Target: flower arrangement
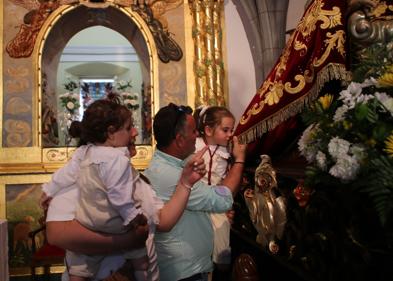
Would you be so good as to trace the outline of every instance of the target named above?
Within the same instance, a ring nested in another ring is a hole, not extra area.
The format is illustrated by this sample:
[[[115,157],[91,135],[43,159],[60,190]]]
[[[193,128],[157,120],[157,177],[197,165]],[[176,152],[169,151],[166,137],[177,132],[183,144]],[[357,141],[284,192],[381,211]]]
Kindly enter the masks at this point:
[[[65,93],[59,96],[61,106],[72,115],[77,114],[78,111],[80,106],[79,98],[79,94],[73,93],[73,91],[77,89],[79,85],[69,77],[67,77],[67,81],[68,82],[64,83],[64,87],[68,92]]]
[[[78,110],[80,106],[79,99],[79,95],[71,92],[68,92],[59,96],[61,106],[65,109],[71,114],[75,114]]]
[[[137,110],[139,107],[138,97],[137,93],[134,93],[122,92],[120,95],[123,101],[123,104],[130,110]]]
[[[72,92],[79,87],[78,84],[69,77],[67,77],[67,81],[68,82],[64,83],[64,87],[67,91]]]
[[[116,89],[120,92],[120,96],[124,105],[130,110],[134,111],[138,109],[139,107],[139,103],[138,99],[139,97],[137,93],[133,93],[127,90],[132,88],[132,84],[131,81],[127,81],[121,80],[116,83]]]
[[[393,100],[392,94],[393,84],[393,63],[385,68],[386,63],[379,65],[380,70],[369,71],[368,75],[374,75],[378,78],[368,77],[362,82],[353,82],[336,97],[330,94],[320,97],[303,115],[305,121],[308,126],[301,137],[298,143],[300,153],[304,156],[310,165],[306,172],[306,185],[316,187],[321,184],[353,189],[368,194],[383,226],[392,214],[393,208]]]
[[[132,84],[131,81],[127,81],[121,80],[117,82],[116,85],[117,90],[122,91],[124,91],[128,89],[128,88],[132,88]]]

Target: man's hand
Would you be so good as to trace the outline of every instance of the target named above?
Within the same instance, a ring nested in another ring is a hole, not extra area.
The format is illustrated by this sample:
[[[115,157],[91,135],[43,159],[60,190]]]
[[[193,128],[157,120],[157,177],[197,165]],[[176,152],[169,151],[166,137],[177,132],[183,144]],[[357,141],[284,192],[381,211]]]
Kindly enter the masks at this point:
[[[128,225],[128,227],[132,230],[136,229],[139,226],[145,226],[147,223],[147,218],[142,214],[138,214],[133,220],[132,219]]]
[[[39,200],[39,204],[41,208],[45,211],[48,209],[50,202],[52,199],[52,197],[47,196],[47,195],[44,191],[41,195],[41,196]]]
[[[184,184],[191,186],[194,184],[203,177],[206,173],[206,167],[203,159],[202,158],[203,154],[207,151],[208,147],[206,145],[203,149],[194,154],[192,158],[189,160],[184,168],[181,176],[180,181]]]
[[[144,224],[146,225],[140,225],[136,226],[135,230],[129,232],[132,232],[132,239],[134,239],[134,244],[135,248],[142,248],[146,247],[146,241],[148,237],[149,232],[149,228],[148,224]]]

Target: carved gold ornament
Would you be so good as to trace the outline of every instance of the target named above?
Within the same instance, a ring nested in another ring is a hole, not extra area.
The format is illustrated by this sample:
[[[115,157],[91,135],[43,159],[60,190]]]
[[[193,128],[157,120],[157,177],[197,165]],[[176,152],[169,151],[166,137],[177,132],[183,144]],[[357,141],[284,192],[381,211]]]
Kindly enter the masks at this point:
[[[67,160],[67,155],[66,151],[59,149],[51,149],[47,151],[46,152],[46,158],[50,161],[62,161]]]
[[[179,0],[158,0],[152,1],[130,0],[104,0],[100,1],[84,0],[50,0],[46,1],[32,0],[9,0],[16,4],[28,10],[24,17],[24,22],[20,26],[19,31],[15,37],[6,45],[6,50],[10,57],[17,58],[29,57],[32,53],[34,48],[37,36],[44,23],[51,13],[63,5],[78,4],[93,8],[97,8],[104,9],[111,5],[116,4],[123,7],[131,8],[141,16],[148,26],[155,40],[159,54],[159,58],[166,63],[172,60],[177,61],[181,59],[183,55],[181,48],[171,36],[167,29],[167,22],[164,14],[169,10],[177,7],[183,2]],[[155,18],[157,15],[159,19]]]
[[[258,233],[256,241],[263,246],[268,248],[271,253],[275,254],[280,250],[276,242],[276,241],[282,238],[283,233],[286,222],[286,203],[283,196],[276,196],[277,187],[276,172],[271,163],[271,158],[267,155],[261,155],[261,162],[255,171],[255,185],[254,190],[246,189],[244,193],[245,202],[249,210],[250,219]]]

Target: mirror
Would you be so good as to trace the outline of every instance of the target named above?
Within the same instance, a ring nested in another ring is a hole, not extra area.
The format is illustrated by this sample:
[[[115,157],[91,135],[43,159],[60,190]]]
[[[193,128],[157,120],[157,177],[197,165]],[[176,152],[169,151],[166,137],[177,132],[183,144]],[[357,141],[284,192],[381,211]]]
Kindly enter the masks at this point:
[[[96,9],[85,11],[86,7],[80,7],[62,16],[50,31],[43,47],[41,76],[42,80],[42,148],[77,146],[77,142],[68,136],[68,128],[73,120],[81,120],[84,108],[89,105],[92,101],[103,98],[110,92],[118,93],[121,101],[133,112],[134,122],[138,128],[137,145],[151,145],[152,141],[151,132],[151,73],[149,56],[145,40],[137,26],[117,10],[110,7],[105,10],[105,17],[103,18],[102,10]],[[70,27],[64,30],[64,25]]]

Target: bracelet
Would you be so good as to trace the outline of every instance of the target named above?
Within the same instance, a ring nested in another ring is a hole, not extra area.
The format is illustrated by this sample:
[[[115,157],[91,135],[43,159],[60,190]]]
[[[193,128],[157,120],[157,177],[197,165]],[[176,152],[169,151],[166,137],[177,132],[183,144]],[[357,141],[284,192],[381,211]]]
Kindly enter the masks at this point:
[[[179,184],[185,187],[189,190],[191,191],[195,188],[193,186],[186,184],[182,181],[179,181]]]
[[[245,164],[245,162],[243,161],[237,161],[233,162],[233,164]]]

